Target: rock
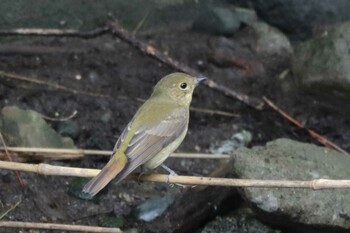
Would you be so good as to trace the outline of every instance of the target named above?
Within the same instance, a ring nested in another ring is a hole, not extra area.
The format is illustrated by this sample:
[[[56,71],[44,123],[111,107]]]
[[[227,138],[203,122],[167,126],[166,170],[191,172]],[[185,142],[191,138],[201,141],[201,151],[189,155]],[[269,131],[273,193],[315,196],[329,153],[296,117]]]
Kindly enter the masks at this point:
[[[248,25],[250,25],[258,21],[258,19],[257,15],[255,11],[251,9],[238,7],[233,7],[235,14],[236,12],[237,17],[241,23]]]
[[[46,123],[39,113],[31,110],[23,110],[15,106],[6,106],[1,111],[1,116],[0,120],[2,123],[1,130],[5,137],[8,144],[9,145],[13,146],[51,148],[74,148],[74,144],[71,138],[66,137],[62,137]]]
[[[99,201],[97,197],[98,196],[92,196],[82,192],[82,190],[83,188],[90,179],[91,178],[75,177],[71,182],[69,186],[68,193],[70,195],[78,198],[84,200],[89,200],[93,201],[97,203]]]
[[[306,1],[298,0],[291,0],[287,1],[283,0],[253,0],[252,2],[260,18],[272,25],[277,27],[288,34],[294,39],[306,39],[312,37],[313,28],[325,24],[332,24],[338,22],[342,22],[350,19],[350,1],[346,0],[339,0],[335,1],[331,0],[310,0]]]
[[[251,141],[252,139],[252,135],[249,131],[243,130],[242,131],[233,135],[232,135],[231,139],[221,142],[220,145],[211,145],[210,149],[210,153],[217,154],[232,154],[234,151],[243,146],[247,146]]]
[[[58,133],[63,136],[67,136],[72,138],[76,138],[78,137],[80,133],[80,129],[78,124],[76,122],[72,121],[64,121],[58,123],[55,128]]]
[[[349,42],[350,38],[350,22],[346,22],[330,29],[323,36],[313,39],[302,44],[296,49],[292,69],[301,87],[311,92],[317,93],[321,95],[350,100],[350,52],[349,54],[350,46]]]
[[[149,199],[140,205],[135,208],[133,212],[137,219],[149,222],[153,220],[159,216],[166,210],[169,205],[173,203],[174,199],[172,196],[166,196],[162,197],[156,196],[154,197]]]
[[[238,178],[249,179],[296,180],[310,180],[322,178],[335,179],[349,179],[350,175],[350,156],[311,144],[297,142],[287,139],[279,139],[268,143],[265,147],[259,146],[249,149],[246,148],[237,150],[232,163],[233,167],[233,171],[237,174]],[[303,228],[312,227],[318,229],[324,228],[350,230],[350,193],[349,189],[331,189],[315,191],[311,189],[273,188],[242,188],[242,195],[255,209],[258,214],[267,221],[278,226],[285,225],[297,226]]]
[[[102,215],[99,219],[99,226],[104,227],[120,228],[123,227],[124,223],[124,218],[122,216],[118,216],[110,214],[106,215]]]
[[[268,61],[269,65],[274,67],[283,65],[285,66],[289,66],[293,53],[293,48],[289,40],[280,30],[265,23],[261,22],[257,22],[249,26],[254,31],[255,37],[255,45],[252,47],[263,63],[264,62]]]
[[[192,28],[194,31],[203,32],[210,34],[220,35],[224,35],[228,36],[231,35],[239,29],[240,25],[240,21],[235,12],[229,9],[216,7],[203,12],[197,17],[193,23]]]
[[[250,233],[248,232],[261,233],[277,233],[281,231],[277,230],[274,230],[265,225],[258,220],[250,216],[238,215],[239,216],[218,217],[214,220],[207,224],[201,232],[202,233],[238,233],[245,232]]]
[[[113,112],[109,109],[105,111],[101,117],[102,118],[100,118],[103,123],[107,123],[110,122],[111,118],[112,120]]]

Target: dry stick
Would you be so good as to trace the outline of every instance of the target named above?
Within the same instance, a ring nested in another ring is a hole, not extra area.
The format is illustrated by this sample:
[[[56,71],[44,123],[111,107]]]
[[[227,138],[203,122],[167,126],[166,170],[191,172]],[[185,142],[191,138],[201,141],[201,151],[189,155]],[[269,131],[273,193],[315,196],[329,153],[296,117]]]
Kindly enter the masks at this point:
[[[82,157],[85,155],[99,155],[110,156],[112,153],[112,151],[102,150],[95,150],[73,149],[67,149],[45,148],[21,147],[9,147],[5,148],[10,152],[15,153],[20,153],[26,155],[31,155],[35,156],[42,155],[48,158],[52,157],[59,159],[77,159]],[[232,156],[229,155],[219,154],[191,153],[175,153],[170,155],[172,156],[170,157],[181,158],[206,159],[228,159]],[[0,147],[0,150],[4,150],[4,147]]]
[[[144,175],[140,177],[139,174],[131,174],[126,178],[129,180],[155,182],[188,185],[226,186],[229,187],[249,187],[272,188],[298,188],[315,189],[313,190],[321,189],[350,188],[350,180],[341,180],[321,179],[309,180],[305,181],[299,180],[267,180],[245,179],[216,178],[212,177],[181,176],[172,176],[161,174],[154,174]],[[73,167],[54,166],[52,165],[42,163],[38,164],[28,164],[4,161],[0,161],[0,169],[17,170],[35,173],[45,175],[67,176],[84,177],[94,177],[101,171],[98,169],[89,169]]]
[[[53,230],[72,231],[90,232],[109,233],[122,233],[122,231],[118,228],[97,227],[81,225],[70,225],[64,224],[42,223],[28,222],[6,221],[0,221],[0,228],[20,228],[41,229],[48,229]]]
[[[237,114],[236,114],[228,112],[217,110],[206,109],[204,108],[190,107],[190,110],[196,112],[200,112],[204,113],[220,115],[230,117],[238,117],[241,115]]]
[[[0,71],[0,77],[10,78],[12,79],[29,82],[41,85],[43,85],[56,89],[68,92],[75,94],[80,94],[95,97],[111,98],[110,96],[106,95],[93,93],[84,91],[80,91],[75,89],[69,88],[65,86],[53,83],[51,83],[41,80],[33,78],[31,78],[15,74],[8,73],[3,71]]]
[[[22,35],[29,36],[27,35],[36,36],[64,36],[73,37],[86,38],[90,38],[97,37],[106,33],[109,31],[109,27],[101,27],[89,31],[83,32],[73,29],[50,29],[32,28],[28,28],[8,29],[4,29],[0,30],[0,36],[5,36]]]
[[[13,210],[20,204],[22,203],[22,200],[20,200],[16,202],[12,207],[7,210],[2,214],[0,216],[0,221],[2,219],[9,213]]]
[[[8,159],[8,160],[12,162],[12,158],[8,151],[7,146],[5,142],[4,138],[1,132],[0,133],[0,139],[3,145],[4,150],[6,155]],[[24,186],[24,184],[23,180],[18,171],[15,171],[15,173],[18,179],[20,184],[23,186]]]
[[[173,68],[197,77],[201,75],[197,70],[191,68],[186,65],[179,62],[180,61],[175,60],[170,57],[165,55],[154,47],[138,39],[122,27],[117,20],[114,20],[109,23],[110,28],[112,33],[119,38],[151,57]],[[203,83],[207,86],[218,92],[222,93],[227,96],[237,99],[250,106],[260,110],[264,104],[260,99],[250,97],[246,95],[233,90],[227,87],[220,85],[212,80],[208,79]]]
[[[54,121],[58,121],[60,122],[67,121],[73,118],[77,115],[78,111],[76,110],[74,110],[71,115],[68,115],[70,116],[60,118],[56,117],[49,117],[42,114],[40,114],[42,118],[46,119],[44,120]]]
[[[269,106],[279,113],[288,120],[297,126],[306,130],[307,130],[311,137],[315,138],[317,140],[322,144],[328,148],[336,150],[345,154],[349,155],[350,154],[324,137],[316,132],[307,128],[307,127],[297,120],[291,116],[281,109],[270,100],[264,96],[263,99]]]

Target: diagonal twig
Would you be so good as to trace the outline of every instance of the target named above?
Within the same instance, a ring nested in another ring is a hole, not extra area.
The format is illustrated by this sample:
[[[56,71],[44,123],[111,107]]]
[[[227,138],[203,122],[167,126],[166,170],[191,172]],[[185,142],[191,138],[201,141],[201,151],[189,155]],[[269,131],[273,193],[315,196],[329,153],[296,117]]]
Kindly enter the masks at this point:
[[[133,35],[123,28],[117,20],[109,22],[109,26],[113,35],[119,38],[151,57],[175,69],[189,74],[197,77],[201,75],[197,70],[193,69],[166,55],[165,55],[154,47],[138,39]],[[264,102],[257,98],[250,97],[242,93],[240,93],[229,88],[221,85],[210,79],[204,80],[204,84],[210,88],[223,94],[229,97],[234,98],[250,106],[260,110],[264,106]]]
[[[292,117],[287,113],[281,109],[275,104],[270,100],[264,96],[263,99],[270,107],[279,113],[284,117],[295,125],[301,128],[307,130],[310,135],[310,136],[314,138],[322,144],[328,148],[333,149],[348,155],[348,152],[347,152],[324,137],[316,132],[310,129],[309,129],[299,121]]]
[[[13,161],[11,156],[7,148],[7,146],[5,142],[5,140],[1,132],[0,133],[0,138],[1,142],[3,145],[4,150],[6,155],[8,159],[8,160],[12,162]],[[24,182],[18,171],[15,171],[15,173],[18,179],[20,184],[23,186],[24,186]]]
[[[0,221],[2,219],[9,213],[13,210],[20,204],[21,204],[22,200],[17,201],[13,206],[10,207],[10,208],[0,215]]]

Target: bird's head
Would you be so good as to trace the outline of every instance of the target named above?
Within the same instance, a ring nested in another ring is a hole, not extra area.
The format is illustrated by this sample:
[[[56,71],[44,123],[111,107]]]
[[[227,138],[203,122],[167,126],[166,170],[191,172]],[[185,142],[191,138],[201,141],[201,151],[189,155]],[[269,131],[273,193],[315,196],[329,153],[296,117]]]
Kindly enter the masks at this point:
[[[202,81],[207,78],[201,77],[196,78],[191,76],[184,73],[173,73],[166,76],[159,81],[154,88],[152,96],[159,95],[163,98],[170,98],[175,101],[181,105],[189,105],[191,101],[193,92],[196,86]]]

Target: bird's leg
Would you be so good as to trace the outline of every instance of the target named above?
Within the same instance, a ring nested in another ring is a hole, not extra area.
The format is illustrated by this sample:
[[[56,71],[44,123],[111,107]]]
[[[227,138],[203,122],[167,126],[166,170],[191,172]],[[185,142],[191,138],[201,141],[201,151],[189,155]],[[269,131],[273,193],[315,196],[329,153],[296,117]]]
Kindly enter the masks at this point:
[[[140,178],[142,178],[140,177],[146,173],[143,165],[141,165],[140,168],[141,170],[139,175],[138,176],[138,177],[137,181],[140,186],[141,183]]]
[[[169,184],[170,176],[177,176],[177,173],[165,165],[163,164],[161,164],[161,167],[165,169],[165,170],[169,172],[169,174],[167,178],[167,181],[166,181],[170,187],[174,187],[174,184]],[[176,184],[176,185],[184,188],[185,187],[184,185]]]
[[[163,167],[168,173],[169,171],[169,176],[172,176],[177,175],[176,172],[171,169],[165,165],[163,164],[161,164],[162,169]]]

